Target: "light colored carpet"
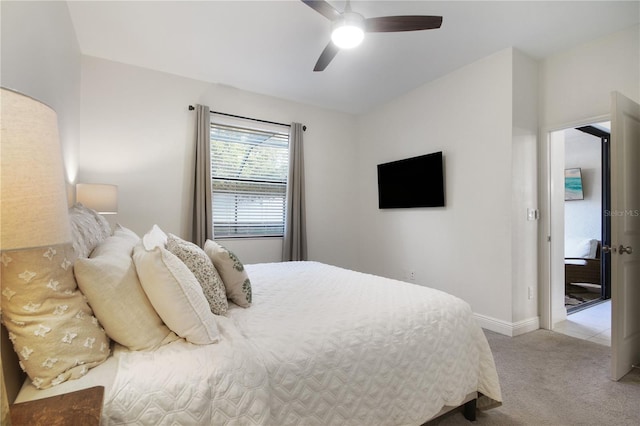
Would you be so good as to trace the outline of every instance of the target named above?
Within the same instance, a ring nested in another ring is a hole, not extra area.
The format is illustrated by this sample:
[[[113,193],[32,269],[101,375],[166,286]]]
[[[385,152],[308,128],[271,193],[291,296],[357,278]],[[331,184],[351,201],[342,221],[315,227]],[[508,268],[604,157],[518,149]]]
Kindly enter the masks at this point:
[[[477,421],[473,423],[466,421],[460,412],[450,413],[442,418],[428,423],[429,426],[470,425],[552,425],[556,426],[589,425],[640,425],[640,370],[634,370],[617,383],[609,379],[610,365],[610,348],[605,346],[544,330],[539,330],[512,338],[488,331],[485,332],[493,352],[502,388],[503,406],[484,412],[478,412]]]

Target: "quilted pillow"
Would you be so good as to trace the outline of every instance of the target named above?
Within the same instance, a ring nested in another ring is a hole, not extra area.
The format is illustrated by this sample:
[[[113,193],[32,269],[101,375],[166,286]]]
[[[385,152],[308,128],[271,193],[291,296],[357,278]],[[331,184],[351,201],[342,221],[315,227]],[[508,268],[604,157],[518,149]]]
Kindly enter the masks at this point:
[[[236,255],[224,247],[211,240],[207,240],[204,247],[204,251],[212,261],[223,281],[225,286],[227,298],[242,307],[249,307],[252,301],[252,296],[251,283],[243,265]]]
[[[141,240],[133,231],[118,225],[113,236],[108,238],[94,249],[89,259],[78,259],[74,266],[75,275],[80,289],[85,294],[96,316],[105,329],[109,337],[131,350],[151,350],[179,338],[162,322],[141,286],[132,258],[133,247]]]
[[[111,235],[111,227],[105,218],[94,211],[86,207],[79,203],[77,203],[69,209],[69,216],[72,234],[73,248],[77,257],[86,258],[97,245]]]
[[[37,388],[47,388],[70,379],[76,379],[86,374],[89,369],[103,362],[109,356],[109,340],[77,287],[73,274],[72,259],[74,255],[71,243],[49,247],[5,252],[1,254],[2,290],[1,302],[4,323],[9,332],[9,336],[19,357],[21,365]]]
[[[160,245],[148,251],[141,242],[134,247],[133,258],[141,284],[150,301],[158,314],[169,328],[181,337],[192,343],[199,344],[206,344],[218,342],[219,335],[214,315],[210,309],[201,287],[196,278],[181,260]]]
[[[219,315],[223,315],[227,312],[228,306],[225,287],[221,278],[214,266],[211,260],[202,249],[195,244],[184,240],[172,234],[168,234],[167,249],[181,260],[195,276],[202,288],[205,296],[213,313]]]

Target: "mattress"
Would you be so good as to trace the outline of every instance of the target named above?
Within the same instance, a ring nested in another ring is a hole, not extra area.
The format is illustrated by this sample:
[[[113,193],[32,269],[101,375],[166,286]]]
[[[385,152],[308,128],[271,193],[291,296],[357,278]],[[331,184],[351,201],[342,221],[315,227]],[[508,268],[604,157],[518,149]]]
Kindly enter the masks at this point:
[[[489,346],[467,303],[441,291],[312,262],[246,265],[252,284],[254,305],[245,309],[232,304],[226,317],[219,317],[218,325],[223,338],[218,344],[196,346],[181,339],[151,352],[132,352],[117,346],[113,356],[117,371],[105,395],[103,424],[321,425],[418,425],[431,418],[445,406],[458,406],[473,391],[481,392],[480,407],[499,404],[501,396],[497,373]]]

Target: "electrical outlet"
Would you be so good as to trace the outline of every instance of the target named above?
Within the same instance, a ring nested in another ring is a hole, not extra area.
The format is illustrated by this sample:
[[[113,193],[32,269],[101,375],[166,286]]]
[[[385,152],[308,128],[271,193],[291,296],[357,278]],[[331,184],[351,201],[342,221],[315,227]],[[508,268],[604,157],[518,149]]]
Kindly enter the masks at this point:
[[[410,272],[409,270],[408,276],[409,280],[414,281],[415,281],[415,271],[411,270]]]
[[[528,299],[531,300],[533,299],[533,290],[531,286],[529,286],[528,289]]]

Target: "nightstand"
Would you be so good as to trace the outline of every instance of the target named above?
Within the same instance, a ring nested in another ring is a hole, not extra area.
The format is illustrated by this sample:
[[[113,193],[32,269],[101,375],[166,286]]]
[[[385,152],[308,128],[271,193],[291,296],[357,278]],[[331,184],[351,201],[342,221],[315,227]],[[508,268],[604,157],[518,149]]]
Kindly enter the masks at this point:
[[[98,426],[100,422],[103,403],[104,389],[103,385],[55,396],[11,405],[10,410],[12,426],[32,425],[61,426]]]

